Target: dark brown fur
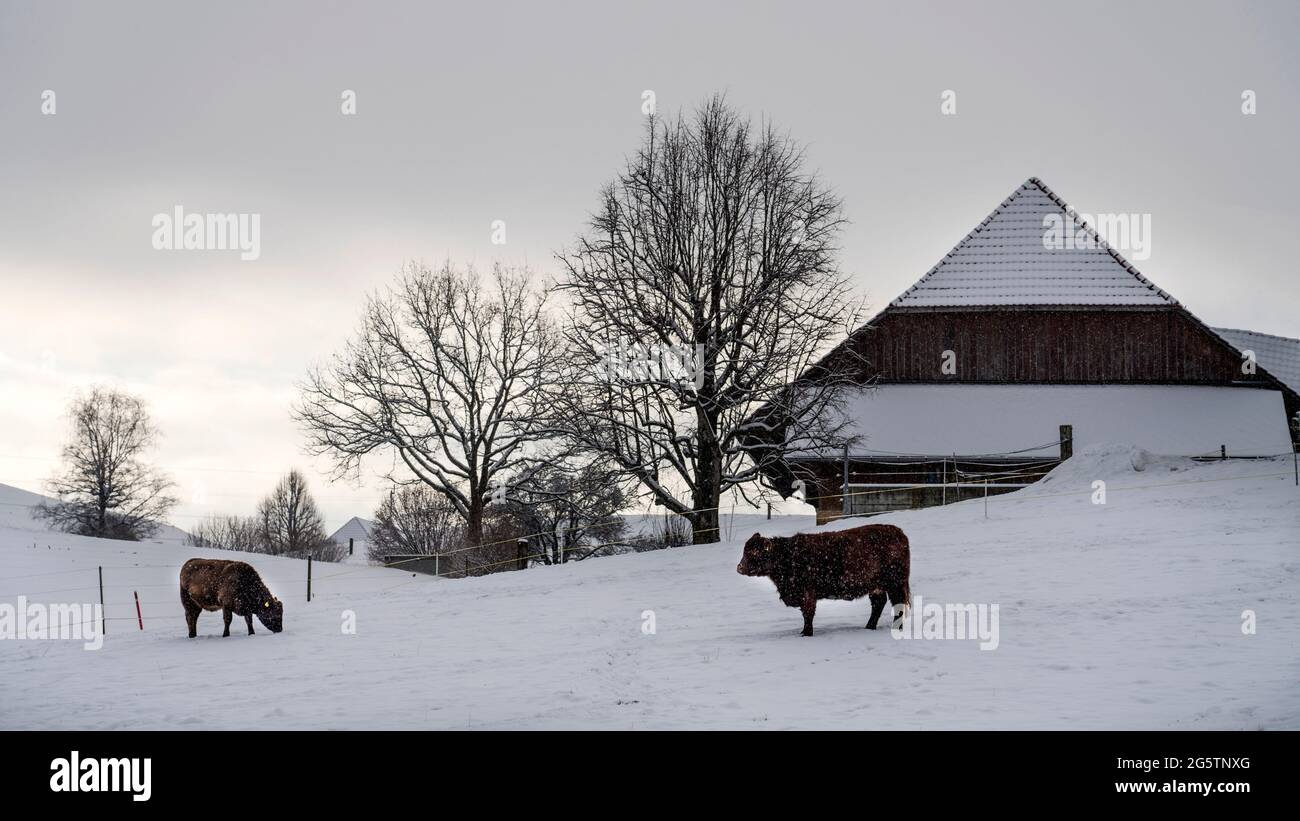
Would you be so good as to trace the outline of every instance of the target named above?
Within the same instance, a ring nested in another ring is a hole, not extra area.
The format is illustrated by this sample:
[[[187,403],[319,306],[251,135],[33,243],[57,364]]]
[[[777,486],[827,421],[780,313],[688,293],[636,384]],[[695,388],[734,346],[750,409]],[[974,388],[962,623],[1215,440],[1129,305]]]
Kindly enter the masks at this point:
[[[775,584],[781,601],[788,606],[801,608],[804,619],[803,636],[812,636],[817,599],[853,600],[870,595],[872,610],[866,629],[875,629],[888,596],[893,612],[910,605],[910,552],[907,538],[900,528],[890,525],[867,525],[850,529],[813,534],[766,538],[756,533],[746,542],[737,571],[746,576],[769,576]]]
[[[185,612],[189,637],[196,637],[197,621],[202,610],[213,611],[222,610],[225,628],[222,636],[229,636],[233,614],[245,617],[249,635],[254,634],[252,616],[256,614],[265,627],[278,634],[283,628],[283,604],[270,593],[254,568],[244,562],[193,558],[186,562],[180,571],[180,596]]]

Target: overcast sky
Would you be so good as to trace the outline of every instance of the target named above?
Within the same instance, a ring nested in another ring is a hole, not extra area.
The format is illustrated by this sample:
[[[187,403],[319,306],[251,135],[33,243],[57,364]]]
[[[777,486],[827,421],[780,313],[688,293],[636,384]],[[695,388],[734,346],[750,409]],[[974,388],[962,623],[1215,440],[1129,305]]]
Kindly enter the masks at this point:
[[[1300,283],[1293,249],[1300,187],[1300,4],[1294,3],[817,3],[238,3],[20,3],[0,2],[0,482],[38,491],[55,464],[71,392],[97,382],[117,384],[146,397],[165,436],[155,458],[179,481],[183,503],[172,520],[183,527],[207,512],[249,513],[280,473],[295,465],[308,470],[331,527],[373,510],[377,486],[327,485],[287,412],[305,367],[335,351],[353,330],[364,295],[389,280],[404,260],[528,263],[543,277],[554,273],[553,252],[581,229],[599,190],[641,138],[643,90],[654,91],[660,111],[690,108],[716,90],[753,116],[766,116],[807,146],[809,162],[846,201],[842,266],[875,309],[900,294],[1027,177],[1038,176],[1080,211],[1151,214],[1151,254],[1138,268],[1207,323],[1300,337]],[[154,251],[151,218],[180,204],[187,212],[260,213],[261,257],[243,262],[235,251]],[[492,221],[506,221],[507,245],[491,244]],[[341,93],[356,91],[356,116],[341,114]],[[956,92],[956,116],[939,111],[944,90]],[[1242,92],[1255,91],[1257,114],[1242,114]],[[56,114],[41,113],[45,90],[55,91]]]

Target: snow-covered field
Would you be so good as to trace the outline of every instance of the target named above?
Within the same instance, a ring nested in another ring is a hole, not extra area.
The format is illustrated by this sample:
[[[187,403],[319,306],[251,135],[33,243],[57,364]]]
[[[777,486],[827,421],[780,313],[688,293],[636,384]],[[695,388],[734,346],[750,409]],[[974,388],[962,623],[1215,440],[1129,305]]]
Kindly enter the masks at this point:
[[[33,516],[32,510],[43,502],[52,501],[49,497],[8,485],[0,484],[0,533],[8,530],[29,531],[44,534],[49,530],[43,521]],[[176,545],[182,545],[187,539],[187,533],[171,524],[162,524],[148,541],[152,543]]]
[[[188,640],[176,591],[178,567],[191,555],[226,554],[167,545],[107,542],[0,525],[0,603],[96,601],[97,565],[104,565],[109,629],[102,650],[88,651],[75,641],[0,640],[0,728],[292,728],[1192,728],[1215,729],[1300,728],[1300,497],[1289,460],[1213,463],[1150,459],[1124,447],[1101,447],[1078,455],[1033,489],[989,500],[987,520],[980,501],[877,518],[901,526],[912,540],[912,592],[930,602],[999,604],[999,646],[986,652],[973,640],[900,641],[884,629],[866,633],[867,602],[820,604],[815,637],[801,638],[799,613],[780,604],[769,581],[736,574],[743,533],[733,541],[465,580],[439,580],[390,569],[315,565],[314,601],[305,602],[305,563],[264,557],[250,559],[286,605],[285,633],[247,636],[239,625],[223,640],[219,613],[201,617],[199,639]],[[758,529],[782,534],[806,523],[777,520]],[[1095,479],[1107,481],[1106,505],[1091,504]],[[136,628],[132,590],[144,601],[144,631]],[[1245,609],[1258,616],[1255,635],[1241,631]],[[357,616],[354,636],[340,629],[348,610]],[[653,611],[656,633],[643,634],[643,611]]]

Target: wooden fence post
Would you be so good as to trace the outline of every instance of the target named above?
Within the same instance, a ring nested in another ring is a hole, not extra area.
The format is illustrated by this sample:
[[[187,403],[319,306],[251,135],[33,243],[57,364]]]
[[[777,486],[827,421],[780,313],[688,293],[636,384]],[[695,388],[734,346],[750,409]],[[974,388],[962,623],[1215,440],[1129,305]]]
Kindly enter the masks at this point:
[[[849,480],[850,476],[849,465],[849,445],[845,443],[844,450],[842,504],[842,515],[847,516],[850,511]]]
[[[350,536],[349,541],[349,546],[348,555],[351,556],[353,555],[354,543],[354,538]]]
[[[98,566],[99,580],[99,590],[101,609],[101,635],[106,635],[106,618],[104,614],[105,607],[104,606],[103,579],[102,566]]]
[[[312,558],[310,554],[307,558],[307,601],[310,602],[312,595]]]
[[[1072,425],[1066,424],[1059,425],[1060,455],[1060,461],[1064,461],[1072,458],[1073,452],[1073,440]]]
[[[135,600],[138,621],[140,630],[143,630],[142,614],[138,595],[138,591],[133,591]]]
[[[943,457],[941,464],[942,475],[941,476],[942,486],[941,505],[946,505],[947,472],[946,467],[946,457]]]

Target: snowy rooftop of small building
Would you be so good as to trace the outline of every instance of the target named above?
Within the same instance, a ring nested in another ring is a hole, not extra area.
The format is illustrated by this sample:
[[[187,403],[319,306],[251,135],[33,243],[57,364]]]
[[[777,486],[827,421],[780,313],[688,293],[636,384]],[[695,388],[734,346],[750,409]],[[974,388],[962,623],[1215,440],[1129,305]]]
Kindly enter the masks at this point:
[[[1213,328],[1215,332],[1240,351],[1253,350],[1257,362],[1262,368],[1300,394],[1300,339],[1296,339],[1237,329]]]
[[[933,457],[972,456],[1059,457],[1059,425],[1072,425],[1075,452],[1087,445],[1111,443],[1132,444],[1157,455],[1184,456],[1217,455],[1222,444],[1230,456],[1266,456],[1291,452],[1282,395],[1278,390],[1238,387],[1142,385],[1003,385],[967,384],[943,385],[892,384],[852,390],[844,406],[853,432],[864,438],[851,452],[862,457]],[[796,456],[835,459],[839,454],[805,452]]]
[[[1016,190],[921,279],[890,305],[899,308],[1014,306],[1175,306],[1178,302],[1150,282],[1095,234],[1094,230],[1078,219],[1062,200],[1037,178],[1031,178]],[[1045,240],[1045,216],[1059,215],[1066,236],[1091,237],[1091,242],[1071,244],[1090,247],[1055,247]]]
[[[336,543],[346,545],[349,537],[359,542],[369,540],[373,522],[354,516],[330,536],[330,540]]]

